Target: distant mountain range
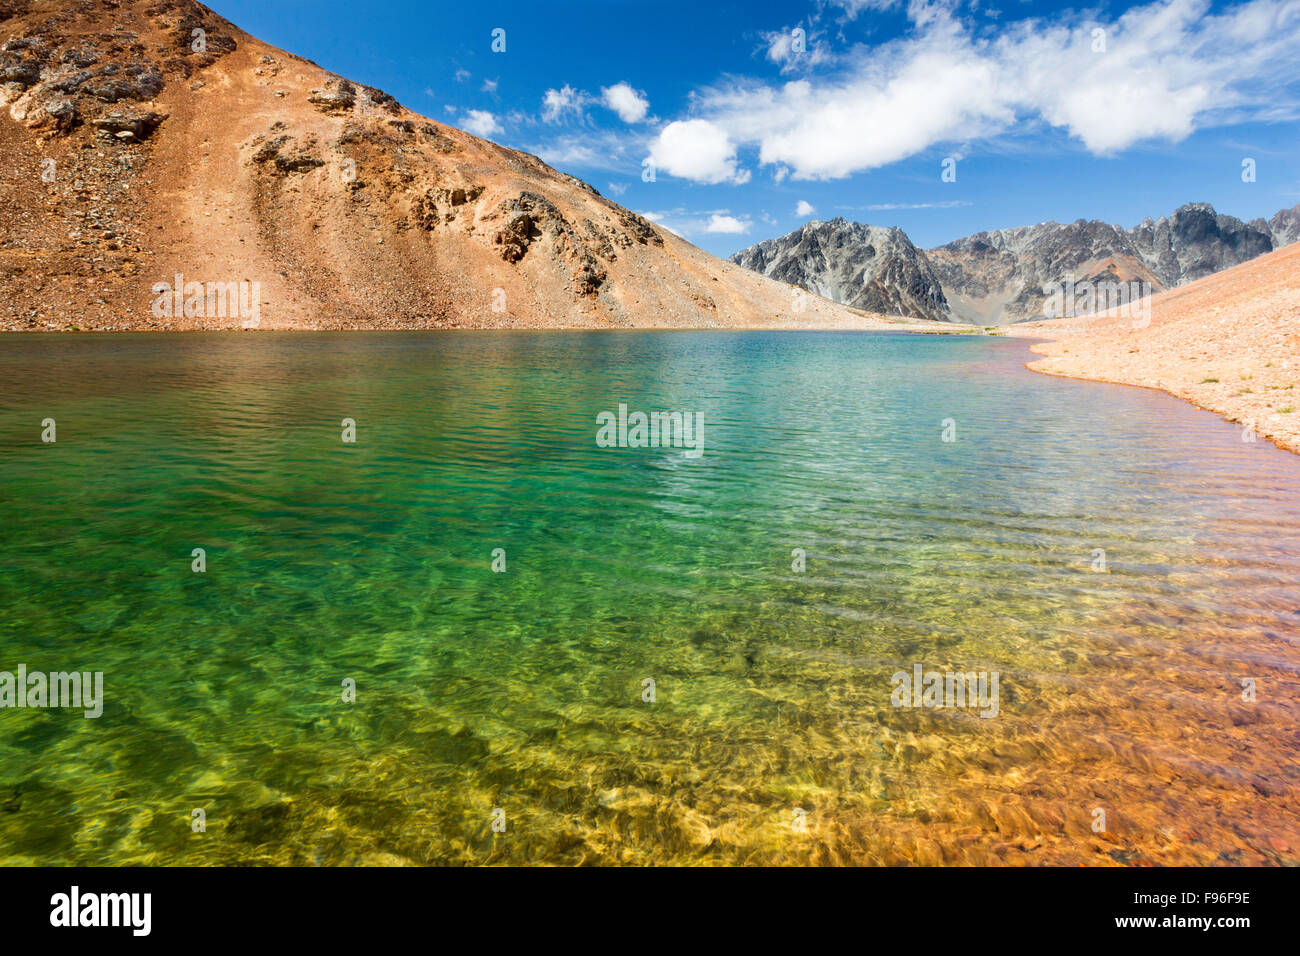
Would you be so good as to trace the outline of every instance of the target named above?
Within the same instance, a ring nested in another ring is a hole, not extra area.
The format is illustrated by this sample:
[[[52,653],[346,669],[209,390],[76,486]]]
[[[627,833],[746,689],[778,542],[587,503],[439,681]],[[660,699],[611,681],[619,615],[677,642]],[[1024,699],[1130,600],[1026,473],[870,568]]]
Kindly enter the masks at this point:
[[[927,251],[917,248],[902,230],[849,222],[842,218],[808,223],[786,236],[765,240],[730,257],[737,264],[852,307],[889,314],[993,326],[1044,317],[1045,285],[1056,283],[1142,282],[1152,293],[1172,288],[1249,260],[1300,239],[1300,205],[1277,212],[1270,220],[1243,221],[1217,212],[1207,203],[1188,203],[1167,217],[1145,219],[1132,230],[1099,221],[1056,222],[979,233]]]

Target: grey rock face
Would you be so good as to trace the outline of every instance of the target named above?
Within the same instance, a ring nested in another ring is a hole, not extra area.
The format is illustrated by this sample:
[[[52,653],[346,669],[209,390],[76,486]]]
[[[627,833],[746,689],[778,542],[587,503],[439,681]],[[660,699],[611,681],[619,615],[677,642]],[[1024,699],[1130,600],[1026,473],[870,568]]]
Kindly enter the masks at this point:
[[[1262,230],[1233,217],[1216,213],[1211,205],[1204,203],[1191,203],[1181,207],[1170,216],[1156,220],[1146,219],[1129,233],[1143,259],[1151,264],[1163,286],[1167,288],[1189,282],[1272,251],[1274,244],[1269,229]]]
[[[41,67],[39,63],[21,60],[16,57],[5,57],[0,63],[0,81],[20,84],[25,88],[39,82],[41,74]]]
[[[1258,219],[1251,221],[1250,225],[1262,231],[1266,231],[1271,234],[1274,248],[1278,248],[1296,241],[1300,240],[1300,205],[1287,209],[1281,210],[1268,220]]]
[[[928,252],[954,307],[954,318],[986,325],[1027,316],[1040,317],[1047,296],[1043,287],[1055,282],[1152,280],[1123,229],[1098,221],[1080,221],[1067,225],[1052,223],[979,233]]]
[[[828,222],[813,221],[785,237],[767,240],[732,256],[732,262],[847,305],[878,313],[946,320],[950,312],[941,285],[924,253],[917,249],[900,229],[861,225],[837,218]]]
[[[999,324],[1042,317],[1053,286],[1118,283],[1138,296],[1178,286],[1247,261],[1300,238],[1300,206],[1248,223],[1216,212],[1208,203],[1191,203],[1160,219],[1146,219],[1131,230],[1099,221],[1054,222],[978,233],[927,251],[918,250],[902,231],[835,220],[828,223],[811,222],[786,236],[762,242],[731,257],[734,262],[838,302],[876,312],[981,324]]]

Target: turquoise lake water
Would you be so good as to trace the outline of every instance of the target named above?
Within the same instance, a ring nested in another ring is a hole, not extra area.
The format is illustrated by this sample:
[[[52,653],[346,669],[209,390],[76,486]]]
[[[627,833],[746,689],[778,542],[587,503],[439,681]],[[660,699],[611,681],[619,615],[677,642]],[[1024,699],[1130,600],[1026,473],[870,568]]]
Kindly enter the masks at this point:
[[[1158,392],[1043,377],[1025,370],[1026,345],[1000,338],[861,333],[478,333],[0,335],[0,671],[102,671],[105,709],[97,720],[68,709],[0,709],[0,862],[12,864],[719,863],[1297,863],[1300,828],[1300,457],[1240,437],[1240,428]],[[914,668],[1001,674],[999,714],[891,705],[891,675]],[[703,450],[597,447],[597,414],[628,408],[702,415]],[[57,421],[57,442],[41,442],[45,418]],[[343,419],[355,421],[356,442],[341,441]],[[206,571],[192,571],[194,548],[206,550]]]

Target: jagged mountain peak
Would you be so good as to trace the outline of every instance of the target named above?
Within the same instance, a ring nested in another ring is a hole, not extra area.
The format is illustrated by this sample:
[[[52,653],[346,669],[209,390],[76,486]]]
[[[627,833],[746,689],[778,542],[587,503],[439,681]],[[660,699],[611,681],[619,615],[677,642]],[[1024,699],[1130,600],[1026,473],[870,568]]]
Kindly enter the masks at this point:
[[[885,314],[947,320],[948,309],[941,288],[925,257],[900,228],[865,225],[837,217],[828,221],[811,220],[787,236],[766,240],[733,255],[732,261],[752,270],[856,308]]]
[[[844,221],[810,222],[789,235],[761,242],[733,256],[733,261],[850,304],[870,301],[875,309],[917,309],[913,314],[979,324],[997,324],[1041,317],[1048,295],[1044,287],[1056,283],[1097,281],[1135,283],[1146,293],[1177,286],[1255,257],[1300,238],[1300,206],[1248,223],[1221,213],[1207,202],[1190,202],[1159,218],[1147,217],[1131,230],[1099,219],[1080,218],[1070,223],[1049,222],[981,231],[930,250],[918,250],[901,229]]]

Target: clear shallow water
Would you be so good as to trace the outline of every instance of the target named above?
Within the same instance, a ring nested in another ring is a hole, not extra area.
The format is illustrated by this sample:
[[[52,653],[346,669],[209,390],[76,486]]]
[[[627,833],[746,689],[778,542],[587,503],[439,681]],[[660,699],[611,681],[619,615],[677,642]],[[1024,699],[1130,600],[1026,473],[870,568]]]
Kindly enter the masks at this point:
[[[0,861],[8,863],[1297,863],[1300,835],[1300,460],[1161,393],[1040,377],[1024,370],[1025,345],[998,339],[839,333],[344,333],[329,335],[3,336],[0,347],[0,670],[103,670],[107,701],[98,721],[67,710],[0,710]],[[634,409],[702,412],[705,453],[595,447],[595,415],[625,402]],[[891,707],[892,673],[926,669],[1000,672],[1000,714]],[[340,442],[341,418],[357,420],[357,444]],[[58,443],[40,443],[44,417],[58,420]],[[190,572],[194,547],[207,549],[207,573]],[[190,832],[194,807],[206,809],[207,833]],[[507,572],[491,572],[492,549],[506,549]],[[1241,679],[1257,681],[1258,701],[1242,702]],[[942,419],[956,420],[957,441],[940,441]],[[356,680],[357,702],[341,701],[342,679]],[[791,571],[794,548],[807,550],[807,572]],[[1109,573],[1092,571],[1095,548],[1105,548]],[[656,703],[641,701],[644,678],[656,681]],[[492,832],[493,808],[505,810],[506,832]],[[1107,833],[1092,832],[1096,808],[1107,812]]]

